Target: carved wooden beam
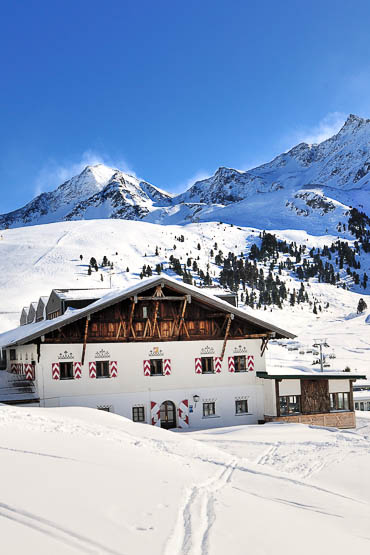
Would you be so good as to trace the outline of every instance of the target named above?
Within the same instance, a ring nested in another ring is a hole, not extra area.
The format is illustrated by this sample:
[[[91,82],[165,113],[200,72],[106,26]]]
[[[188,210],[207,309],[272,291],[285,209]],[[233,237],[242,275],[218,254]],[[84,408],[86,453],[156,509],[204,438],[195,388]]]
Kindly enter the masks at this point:
[[[137,299],[139,301],[167,301],[165,300],[172,301],[182,301],[187,297],[185,296],[164,296],[162,292],[162,296],[152,296],[148,297],[142,296],[138,296]]]
[[[262,338],[261,347],[261,357],[263,356],[265,351],[268,347],[269,336],[266,337]]]
[[[83,346],[81,359],[81,363],[83,366],[85,358],[86,347],[88,332],[88,328],[90,319],[88,315],[86,318],[84,335]]]
[[[234,317],[233,313],[228,315],[228,320],[225,333],[223,345],[220,359],[223,360],[224,355],[226,347],[226,345],[230,329],[231,323]]]
[[[135,308],[135,300],[133,300],[131,305],[131,309],[130,311],[128,327],[127,332],[127,337],[129,337],[131,329],[133,331],[132,323],[133,319],[134,312]],[[135,337],[135,333],[133,332],[134,338]]]
[[[184,322],[184,318],[187,304],[187,297],[186,297],[183,302],[180,319],[177,332],[177,335],[179,338],[180,334],[181,328]],[[187,333],[187,330],[186,331]]]

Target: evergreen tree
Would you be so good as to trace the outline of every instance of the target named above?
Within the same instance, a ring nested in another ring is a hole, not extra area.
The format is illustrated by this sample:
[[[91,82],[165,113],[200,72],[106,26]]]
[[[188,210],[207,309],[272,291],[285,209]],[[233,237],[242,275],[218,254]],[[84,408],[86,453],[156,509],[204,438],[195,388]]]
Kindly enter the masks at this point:
[[[367,305],[363,298],[360,298],[359,303],[358,301],[357,312],[359,314],[363,312],[367,309]]]

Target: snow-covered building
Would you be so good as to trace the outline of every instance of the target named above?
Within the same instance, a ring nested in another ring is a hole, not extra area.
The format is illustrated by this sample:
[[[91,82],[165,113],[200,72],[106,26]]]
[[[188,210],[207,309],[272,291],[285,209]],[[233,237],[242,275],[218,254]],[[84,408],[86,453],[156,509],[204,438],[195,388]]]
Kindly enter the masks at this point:
[[[28,310],[27,319],[27,324],[33,323],[35,321],[36,317],[37,302],[31,302]]]
[[[49,297],[47,296],[41,296],[37,304],[36,313],[36,322],[38,322],[46,319],[46,307]]]
[[[29,307],[23,307],[22,311],[21,312],[20,321],[20,325],[26,325],[28,322],[28,317]]]
[[[298,375],[270,374],[266,368],[265,349],[271,338],[295,338],[294,334],[262,320],[214,296],[165,276],[161,275],[138,283],[127,289],[112,291],[86,307],[67,312],[55,318],[20,327],[0,335],[0,345],[7,354],[7,371],[23,375],[34,383],[34,394],[30,402],[38,401],[42,407],[71,406],[85,406],[111,411],[138,421],[169,428],[179,427],[204,428],[263,422],[267,420],[290,420],[345,427],[354,427],[352,383],[358,376],[349,373],[321,374],[310,372]]]
[[[50,295],[47,299],[45,311],[45,319],[54,319],[64,314],[68,308],[79,309],[85,307],[99,299],[110,291],[110,289],[104,288],[99,288],[95,289],[53,289]]]

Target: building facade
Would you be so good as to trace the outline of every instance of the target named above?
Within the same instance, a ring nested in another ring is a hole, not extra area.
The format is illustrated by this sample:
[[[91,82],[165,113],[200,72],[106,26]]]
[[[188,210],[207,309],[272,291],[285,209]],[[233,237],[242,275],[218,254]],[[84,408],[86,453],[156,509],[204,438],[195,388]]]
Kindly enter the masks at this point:
[[[347,375],[316,378],[311,376],[309,387],[302,377],[271,376],[266,370],[265,349],[270,338],[294,338],[294,334],[271,325],[213,296],[164,276],[144,281],[124,291],[113,291],[86,307],[49,320],[18,328],[0,336],[0,343],[6,351],[7,370],[24,376],[34,383],[36,397],[42,407],[82,406],[111,411],[136,421],[169,428],[205,428],[257,423],[269,420],[297,418],[301,422],[309,413],[312,423],[321,414],[334,415],[339,427],[352,427],[354,423],[353,401],[351,385],[353,377]],[[343,407],[331,405],[332,393],[349,393]],[[311,382],[320,383],[320,387],[313,386]]]

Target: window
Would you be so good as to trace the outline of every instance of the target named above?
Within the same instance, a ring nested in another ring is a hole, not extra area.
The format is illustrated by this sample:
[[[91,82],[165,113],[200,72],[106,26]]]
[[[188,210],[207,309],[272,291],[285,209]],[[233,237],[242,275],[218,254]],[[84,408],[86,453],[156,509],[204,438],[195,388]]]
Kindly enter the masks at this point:
[[[111,407],[109,406],[98,406],[97,409],[103,411],[109,412],[111,411]]]
[[[235,410],[236,414],[247,414],[248,412],[248,401],[246,400],[236,400],[235,403]]]
[[[206,402],[208,403],[203,403],[203,417],[206,417],[215,416],[215,402]]]
[[[246,372],[247,370],[246,360],[246,356],[244,355],[240,356],[234,356],[235,373],[236,372]]]
[[[16,349],[10,349],[10,360],[12,361],[16,360]]]
[[[71,362],[61,362],[60,365],[60,379],[62,380],[73,379],[74,375],[73,374],[73,363]]]
[[[299,413],[301,409],[300,408],[300,396],[281,396],[280,398],[279,396],[280,406],[280,415],[285,415]]]
[[[161,359],[151,359],[150,362],[150,374],[151,376],[156,375],[163,375],[163,360]]]
[[[145,422],[145,411],[143,406],[139,406],[137,407],[133,407],[132,411],[133,417],[134,418],[132,418],[134,422]]]
[[[334,411],[337,410],[349,410],[349,393],[347,392],[341,392],[339,393],[331,393],[330,396],[330,410]]]
[[[96,361],[96,377],[99,378],[105,378],[110,377],[109,368],[109,361]]]
[[[209,373],[214,373],[214,370],[213,357],[203,357],[201,358],[202,368],[202,374]]]

